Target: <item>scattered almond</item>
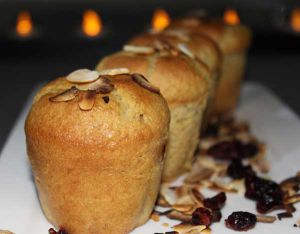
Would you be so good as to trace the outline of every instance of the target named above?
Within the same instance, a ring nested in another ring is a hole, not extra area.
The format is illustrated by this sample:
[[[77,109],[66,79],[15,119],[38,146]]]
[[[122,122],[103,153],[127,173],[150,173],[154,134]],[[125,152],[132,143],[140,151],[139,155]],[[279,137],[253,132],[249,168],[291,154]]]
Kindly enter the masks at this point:
[[[87,90],[89,91],[83,91],[81,94],[81,96],[78,104],[81,110],[88,111],[92,109],[94,105],[96,96],[96,91],[92,90]]]
[[[88,90],[95,90],[97,94],[98,93],[105,94],[109,93],[113,90],[114,86],[112,83],[111,79],[105,76],[100,76],[100,78],[94,82],[92,83],[88,86]]]
[[[99,75],[103,76],[107,75],[111,75],[111,76],[115,75],[128,74],[130,73],[129,69],[125,68],[115,68],[113,69],[108,69],[99,71]]]
[[[178,46],[179,51],[180,51],[184,54],[193,59],[195,59],[195,56],[190,50],[187,46],[187,45],[183,43],[179,43]]]
[[[288,197],[284,199],[284,204],[293,204],[299,202],[300,202],[300,194],[295,194],[295,195]]]
[[[152,92],[157,93],[159,94],[160,92],[159,88],[153,85],[142,75],[137,73],[133,73],[132,75],[132,79],[138,84],[144,88]]]
[[[275,216],[268,216],[260,215],[256,215],[257,221],[260,222],[267,223],[271,223],[275,222],[276,218]]]
[[[53,102],[62,102],[69,101],[73,99],[78,95],[79,91],[76,87],[71,87],[70,89],[66,90],[63,92],[59,94],[49,98],[50,101]]]
[[[0,234],[15,234],[13,232],[6,230],[0,230]]]
[[[200,232],[206,228],[206,226],[202,225],[196,225],[196,226],[186,223],[182,223],[174,226],[173,227],[174,230],[179,232],[180,234],[182,233],[186,233],[193,230],[200,231]]]
[[[124,45],[123,48],[124,51],[131,52],[139,54],[153,54],[155,51],[156,50],[152,47],[148,46],[144,46],[128,45]]]
[[[94,71],[87,69],[81,69],[74,71],[67,76],[66,78],[69,82],[76,83],[87,83],[92,82],[98,79],[99,78],[99,74],[98,71]]]
[[[191,215],[184,214],[178,211],[174,210],[171,211],[166,215],[168,218],[178,220],[183,222],[186,223],[190,222],[192,217]]]
[[[154,211],[151,215],[151,219],[156,222],[159,222],[160,221],[160,217],[158,213]]]

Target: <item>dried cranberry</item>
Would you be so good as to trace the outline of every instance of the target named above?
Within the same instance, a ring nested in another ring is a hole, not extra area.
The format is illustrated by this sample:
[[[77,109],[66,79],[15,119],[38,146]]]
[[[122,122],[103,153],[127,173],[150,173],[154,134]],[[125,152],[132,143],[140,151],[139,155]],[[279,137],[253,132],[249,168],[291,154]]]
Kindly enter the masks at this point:
[[[273,209],[278,207],[282,207],[283,201],[283,192],[278,184],[270,180],[263,179],[256,176],[247,176],[245,180],[246,193],[245,194],[246,197],[257,201],[257,210],[262,213],[264,213],[268,212]]]
[[[234,212],[230,215],[228,217],[225,221],[225,223],[227,227],[237,231],[246,231],[253,228],[256,224],[257,220],[255,215],[251,213],[247,212],[243,212],[239,211],[241,212]]]
[[[222,216],[221,212],[219,211],[221,210],[213,210],[212,213],[212,222],[219,222],[221,220]]]
[[[212,213],[209,209],[202,207],[198,208],[192,213],[192,224],[197,225],[203,225],[208,226],[212,223],[212,219],[213,219]]]
[[[216,136],[218,135],[219,129],[219,125],[216,123],[210,123],[205,130],[205,132],[203,134],[205,137]]]
[[[216,144],[209,148],[207,152],[208,154],[209,155],[217,159],[221,159],[230,160],[234,159],[243,158],[243,146],[241,142],[236,140],[232,141],[223,141]]]
[[[223,192],[220,193],[215,196],[211,198],[208,198],[203,201],[204,206],[211,209],[212,210],[219,210],[224,206],[226,199],[226,194]]]
[[[244,158],[250,158],[258,154],[259,150],[257,146],[258,145],[256,145],[253,143],[248,143],[243,145],[244,154]]]
[[[230,164],[227,170],[227,175],[234,179],[238,179],[243,178],[247,176],[253,176],[257,174],[255,173],[250,165],[249,166],[245,166],[243,165],[241,160],[237,159],[234,159]]]
[[[69,234],[62,228],[57,231],[57,232],[52,228],[51,227],[48,231],[49,234]]]

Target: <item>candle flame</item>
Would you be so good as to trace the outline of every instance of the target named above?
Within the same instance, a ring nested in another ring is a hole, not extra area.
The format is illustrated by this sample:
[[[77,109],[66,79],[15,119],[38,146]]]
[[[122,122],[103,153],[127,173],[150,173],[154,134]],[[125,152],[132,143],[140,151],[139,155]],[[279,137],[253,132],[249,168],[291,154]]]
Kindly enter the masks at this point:
[[[99,35],[102,31],[102,21],[100,17],[96,11],[92,10],[86,10],[83,15],[82,24],[82,30],[84,34],[90,37],[95,37]]]
[[[30,13],[26,11],[23,11],[18,14],[16,25],[16,31],[18,35],[22,37],[26,37],[30,35],[31,34],[33,30],[33,26],[31,17]]]
[[[296,32],[300,32],[300,8],[297,8],[293,10],[291,14],[290,22],[292,29]]]
[[[152,19],[152,29],[154,29],[156,31],[161,31],[165,29],[170,23],[171,20],[169,15],[165,10],[161,9],[156,9],[154,13]]]
[[[236,10],[229,8],[231,9],[227,9],[224,14],[224,20],[226,23],[231,25],[235,25],[240,23],[240,19],[238,14]]]

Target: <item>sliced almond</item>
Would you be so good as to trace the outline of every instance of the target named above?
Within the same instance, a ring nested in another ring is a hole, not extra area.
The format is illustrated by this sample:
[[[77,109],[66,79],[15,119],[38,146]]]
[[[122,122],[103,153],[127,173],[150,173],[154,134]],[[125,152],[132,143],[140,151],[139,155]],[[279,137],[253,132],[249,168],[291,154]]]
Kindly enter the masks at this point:
[[[188,223],[183,223],[173,226],[173,228],[174,230],[179,232],[180,234],[183,233],[184,233],[194,230],[200,231],[200,232],[206,228],[206,226],[202,225],[197,225],[195,226]]]
[[[108,75],[115,76],[113,75],[129,74],[130,72],[128,68],[115,68],[113,69],[108,69],[99,71],[99,75],[103,76]]]
[[[170,207],[170,206],[166,200],[165,200],[163,196],[159,196],[158,200],[157,201],[157,205],[159,206],[166,207]]]
[[[174,204],[176,205],[172,205],[172,207],[173,209],[182,213],[189,214],[193,212],[195,208],[194,209],[194,204]]]
[[[13,232],[6,230],[0,230],[0,234],[15,234]]]
[[[159,222],[160,221],[160,217],[159,213],[158,213],[154,211],[151,215],[151,219],[156,222]]]
[[[156,50],[152,47],[148,46],[144,46],[128,45],[124,45],[123,48],[124,51],[129,52],[140,54],[153,54],[155,51]]]
[[[258,222],[267,223],[271,223],[275,222],[276,218],[275,216],[268,216],[260,215],[256,215],[257,220]]]
[[[200,193],[198,189],[194,188],[191,188],[190,193],[191,191],[191,195],[197,203],[203,205],[204,196]]]
[[[87,69],[81,69],[74,71],[67,76],[66,78],[69,82],[76,83],[87,83],[92,82],[98,79],[99,78],[99,74],[98,71],[94,71]]]
[[[300,202],[300,194],[298,194],[291,196],[286,198],[285,200],[284,198],[284,204],[293,204],[299,202]]]
[[[94,82],[92,83],[88,86],[88,90],[95,90],[97,94],[98,93],[105,94],[109,93],[113,90],[114,86],[110,78],[104,76],[100,76],[100,78]]]
[[[187,35],[185,31],[181,30],[174,30],[170,29],[163,32],[165,33],[163,34],[172,36],[176,37],[182,41],[187,42],[191,39],[187,36]]]
[[[96,96],[96,91],[92,90],[87,90],[89,91],[83,91],[82,93],[78,104],[81,110],[88,111],[92,109],[94,105]]]
[[[63,102],[72,100],[78,95],[79,91],[76,87],[75,88],[74,86],[69,89],[59,94],[49,98],[50,101],[53,102]]]
[[[185,223],[189,223],[191,220],[192,216],[190,215],[184,214],[176,210],[173,210],[166,214],[166,215],[168,218],[181,221]]]
[[[210,228],[207,228],[202,231],[201,230],[201,234],[211,234],[212,232]]]
[[[160,93],[160,89],[157,87],[153,85],[142,75],[137,73],[133,73],[132,75],[132,79],[138,84],[144,88],[150,91],[158,94]]]
[[[187,45],[183,43],[179,43],[178,46],[179,51],[180,51],[184,54],[193,59],[195,59],[195,56],[190,50],[187,46]]]
[[[196,184],[202,181],[203,180],[208,179],[214,174],[214,170],[210,169],[211,168],[198,167],[198,170],[192,170],[185,179],[185,183],[192,184]]]

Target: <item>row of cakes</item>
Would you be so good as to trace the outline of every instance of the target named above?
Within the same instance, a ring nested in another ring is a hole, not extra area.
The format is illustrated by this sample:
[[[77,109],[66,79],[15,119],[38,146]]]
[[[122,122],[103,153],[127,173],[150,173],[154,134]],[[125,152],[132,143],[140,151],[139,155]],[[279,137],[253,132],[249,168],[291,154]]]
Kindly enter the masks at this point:
[[[147,221],[152,211],[158,194],[161,181],[171,181],[191,168],[200,133],[205,127],[210,117],[232,113],[236,107],[245,65],[246,53],[251,37],[249,29],[242,25],[227,25],[216,19],[190,17],[176,20],[163,32],[147,32],[134,37],[124,45],[123,50],[107,56],[100,61],[94,70],[82,69],[74,71],[65,77],[61,77],[51,82],[41,89],[35,97],[25,124],[27,149],[39,197],[45,216],[55,227],[65,229],[68,233],[75,234],[93,233],[124,234]]]

